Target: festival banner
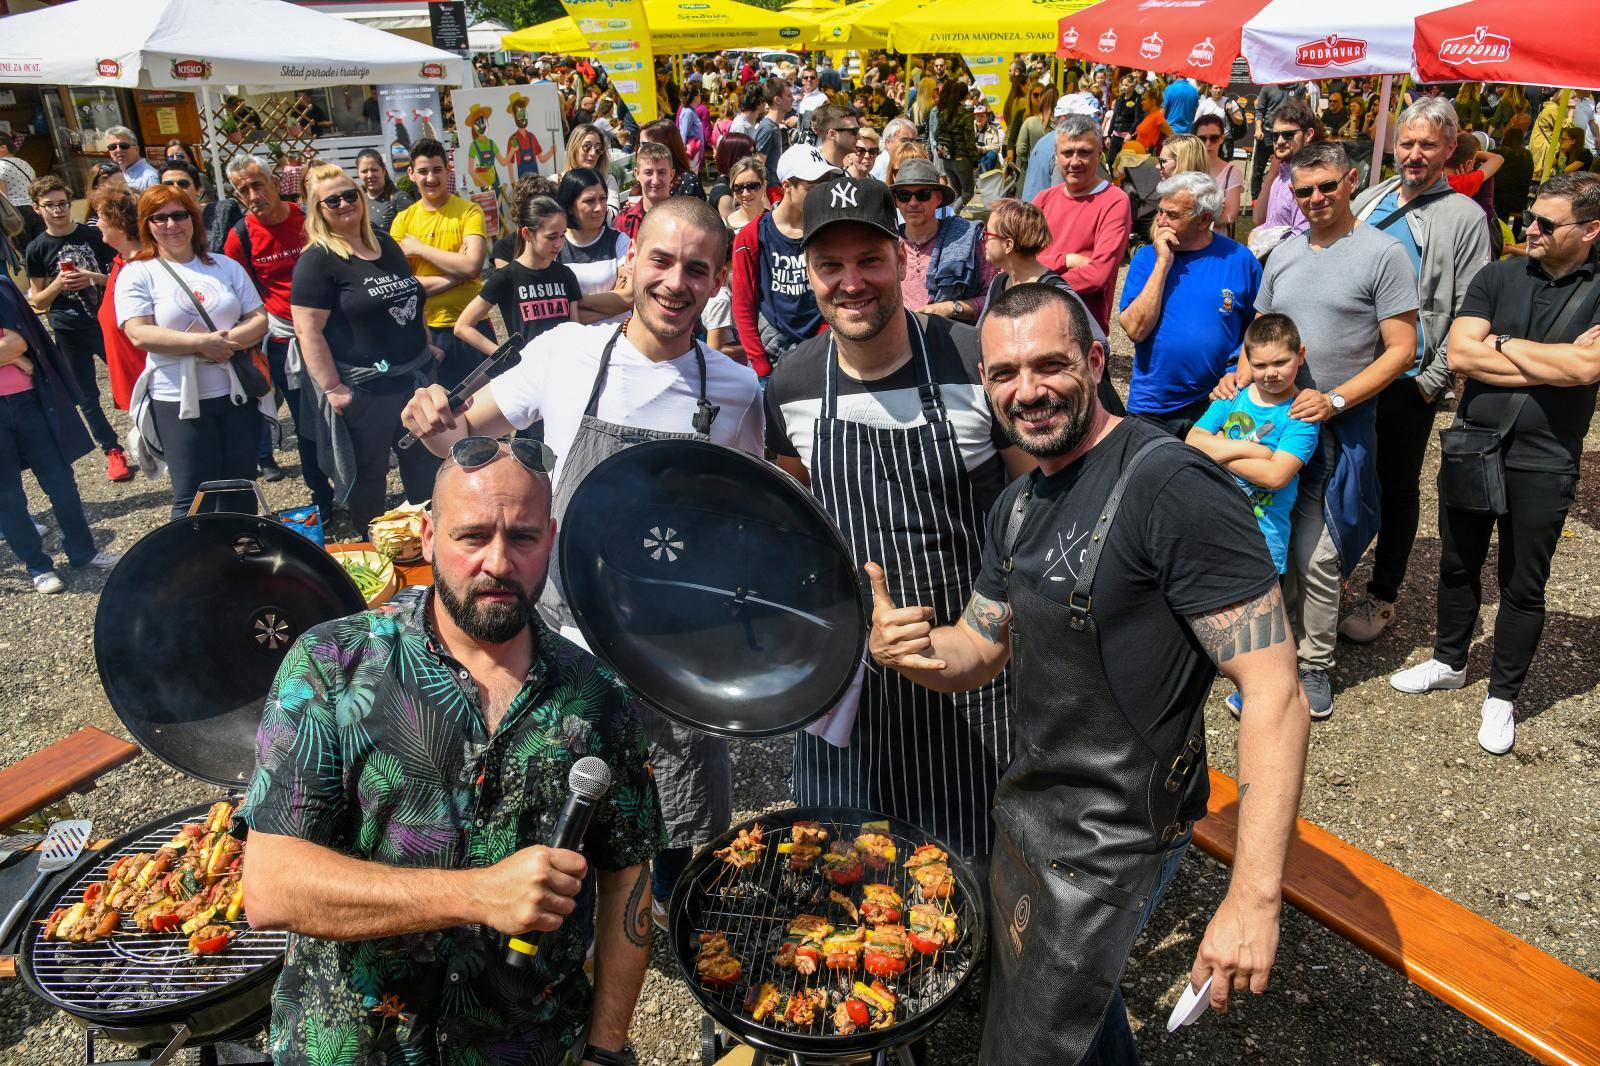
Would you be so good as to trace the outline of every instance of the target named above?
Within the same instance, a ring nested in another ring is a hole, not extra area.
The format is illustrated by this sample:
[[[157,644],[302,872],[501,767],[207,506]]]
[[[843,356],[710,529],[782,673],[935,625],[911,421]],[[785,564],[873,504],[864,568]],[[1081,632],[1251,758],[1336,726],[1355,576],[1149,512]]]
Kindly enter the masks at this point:
[[[381,85],[376,88],[376,100],[387,145],[388,164],[392,175],[397,178],[405,173],[410,164],[410,149],[413,142],[425,138],[442,139],[441,103],[439,90],[436,86],[416,84]]]
[[[563,0],[563,6],[587,41],[596,60],[603,68],[635,119],[641,126],[658,117],[652,55],[652,41],[642,0]]]
[[[1010,56],[995,54],[963,54],[962,58],[973,75],[973,84],[982,91],[991,112],[998,116],[1001,112],[1004,98],[1009,85]]]
[[[455,90],[451,93],[458,147],[455,153],[455,171],[458,191],[483,208],[491,236],[500,233],[500,219],[509,211],[512,188],[521,177],[534,174],[555,175],[565,170],[564,145],[558,89],[552,82]]]

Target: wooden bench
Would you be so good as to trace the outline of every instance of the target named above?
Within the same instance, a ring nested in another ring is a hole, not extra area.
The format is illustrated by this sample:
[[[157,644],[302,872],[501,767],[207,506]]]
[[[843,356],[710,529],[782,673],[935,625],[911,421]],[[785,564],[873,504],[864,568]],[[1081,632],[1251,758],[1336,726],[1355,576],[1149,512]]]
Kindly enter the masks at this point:
[[[73,793],[90,791],[101,775],[129,761],[141,753],[138,747],[94,727],[84,727],[65,738],[0,770],[0,832],[58,803]]]
[[[1420,987],[1542,1062],[1577,1065],[1600,1063],[1600,983],[1304,819],[1299,819],[1286,866],[1283,894],[1287,902],[1400,973]],[[1194,840],[1203,851],[1225,864],[1233,864],[1238,805],[1235,780],[1212,769],[1209,816],[1195,826]]]

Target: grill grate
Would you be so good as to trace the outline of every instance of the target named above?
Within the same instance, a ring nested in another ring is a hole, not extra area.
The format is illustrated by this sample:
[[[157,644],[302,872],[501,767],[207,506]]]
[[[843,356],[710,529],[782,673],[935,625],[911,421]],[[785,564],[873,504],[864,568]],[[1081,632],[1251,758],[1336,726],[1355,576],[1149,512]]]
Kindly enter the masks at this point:
[[[830,843],[854,840],[864,822],[883,820],[869,812],[786,810],[745,823],[763,825],[765,849],[758,864],[738,875],[710,854],[734,835],[707,847],[685,873],[686,882],[675,894],[673,938],[685,976],[697,998],[712,1014],[736,1030],[780,1049],[815,1050],[820,1038],[830,1044],[865,1040],[879,1045],[896,1043],[931,1024],[931,1015],[946,1007],[971,970],[982,938],[983,906],[971,898],[976,882],[960,870],[948,906],[957,918],[958,938],[935,956],[914,953],[905,973],[885,983],[898,997],[895,1025],[840,1037],[832,1023],[832,1009],[854,980],[873,981],[861,965],[853,971],[832,971],[824,967],[809,978],[775,966],[775,955],[793,916],[808,912],[822,915],[838,926],[851,924],[841,908],[827,900],[831,884],[815,870],[801,876],[787,871],[788,857],[778,853],[778,845],[789,840],[793,822],[815,818],[830,832]],[[822,988],[830,993],[829,1005],[809,1027],[795,1027],[770,1016],[758,1023],[743,1007],[746,991],[772,981],[786,1000],[792,990]],[[743,966],[739,979],[731,989],[709,988],[694,979],[694,961],[699,932],[723,932]],[[900,864],[922,843],[942,844],[898,820],[888,819],[898,858],[891,869],[867,875],[846,894],[860,904],[860,885],[877,882],[891,884],[905,899],[905,915],[916,901],[915,883]],[[952,855],[953,872],[963,864]]]
[[[87,945],[42,939],[42,924],[36,921],[29,935],[29,966],[40,991],[68,1012],[133,1012],[167,1008],[226,987],[282,960],[287,943],[287,934],[253,931],[242,918],[231,923],[236,935],[227,950],[215,956],[194,957],[187,953],[187,937],[176,932],[146,935],[126,931]],[[104,849],[82,868],[73,884],[37,915],[45,917],[56,907],[69,907],[80,901],[89,884],[103,879],[115,859],[131,852],[154,852],[171,840],[177,829],[201,816],[209,805],[175,815]],[[125,919],[123,929],[133,929]]]

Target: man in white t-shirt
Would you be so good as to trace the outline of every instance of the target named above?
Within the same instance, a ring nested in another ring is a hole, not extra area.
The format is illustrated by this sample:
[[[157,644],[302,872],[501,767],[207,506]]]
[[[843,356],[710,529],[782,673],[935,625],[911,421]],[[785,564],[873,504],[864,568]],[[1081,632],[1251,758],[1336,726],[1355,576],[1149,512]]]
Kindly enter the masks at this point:
[[[501,436],[543,418],[545,441],[558,456],[552,475],[557,535],[577,484],[608,455],[653,437],[691,433],[761,456],[765,421],[755,372],[696,342],[694,332],[706,305],[726,281],[728,231],[713,207],[693,197],[671,197],[645,216],[627,261],[633,280],[633,315],[625,325],[567,323],[545,333],[525,346],[520,364],[490,383],[463,412],[451,414],[445,389],[436,385],[417,392],[401,416],[403,422],[435,455],[447,456],[456,442],[469,435]],[[693,851],[721,835],[731,820],[731,774],[726,741],[675,725],[659,715],[643,711],[655,775],[669,832],[668,847],[655,858],[653,891],[657,920],[665,923],[665,902]],[[567,636],[577,638],[577,631],[552,574],[540,601],[540,613]]]

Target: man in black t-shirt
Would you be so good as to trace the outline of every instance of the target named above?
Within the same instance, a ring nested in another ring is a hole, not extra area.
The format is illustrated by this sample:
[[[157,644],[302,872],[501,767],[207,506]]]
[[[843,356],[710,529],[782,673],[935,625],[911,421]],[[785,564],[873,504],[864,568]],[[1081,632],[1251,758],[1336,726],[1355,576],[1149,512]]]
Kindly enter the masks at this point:
[[[875,589],[870,650],[877,662],[938,691],[964,691],[1014,666],[1016,757],[997,788],[990,982],[1008,994],[990,997],[982,1061],[1017,1066],[1116,1060],[1133,1043],[1117,984],[1133,941],[1171,879],[1207,799],[1202,704],[1218,669],[1238,685],[1245,701],[1239,736],[1239,856],[1229,892],[1206,930],[1189,978],[1223,1009],[1232,989],[1263,991],[1277,951],[1282,868],[1298,805],[1309,721],[1276,574],[1254,519],[1230,478],[1203,456],[1138,420],[1113,417],[1098,402],[1095,388],[1106,362],[1081,305],[1050,285],[1015,285],[987,310],[981,337],[986,388],[997,418],[1016,444],[1039,460],[1038,472],[1011,485],[990,512],[981,573],[961,620],[930,630],[931,611],[890,597],[896,559],[867,567]]]
[[[108,480],[125,482],[133,477],[115,433],[102,410],[94,360],[106,361],[105,346],[97,317],[102,292],[114,255],[95,228],[70,220],[71,196],[63,180],[50,174],[33,182],[29,189],[35,208],[46,229],[28,245],[24,257],[30,285],[29,301],[37,310],[47,310],[56,339],[84,399],[80,407],[94,440],[106,455]]]
[[[1556,176],[1542,186],[1527,219],[1527,259],[1493,262],[1474,275],[1448,337],[1449,368],[1469,378],[1461,401],[1461,416],[1470,427],[1501,431],[1506,513],[1498,516],[1465,509],[1452,496],[1452,479],[1440,475],[1440,583],[1433,657],[1390,678],[1392,687],[1408,693],[1461,688],[1482,596],[1480,576],[1494,531],[1499,531],[1499,608],[1495,623],[1491,673],[1477,740],[1491,754],[1508,753],[1515,740],[1514,704],[1536,651],[1544,623],[1546,582],[1579,476],[1582,445],[1594,413],[1600,365],[1600,176],[1580,172]]]

